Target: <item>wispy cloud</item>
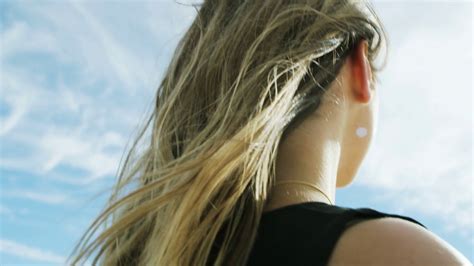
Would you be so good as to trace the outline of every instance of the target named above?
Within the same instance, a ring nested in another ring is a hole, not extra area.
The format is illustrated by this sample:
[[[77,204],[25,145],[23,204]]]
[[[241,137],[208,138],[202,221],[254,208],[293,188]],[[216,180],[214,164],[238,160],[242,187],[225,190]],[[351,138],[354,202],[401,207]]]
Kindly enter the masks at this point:
[[[19,243],[6,239],[0,239],[0,252],[10,255],[20,257],[31,260],[36,262],[57,263],[64,263],[66,258],[63,257],[53,252],[30,246]]]
[[[5,217],[9,219],[13,219],[14,217],[13,211],[9,208],[6,206],[2,204],[0,204],[0,217]]]
[[[132,97],[127,97],[132,100],[123,105],[114,104],[118,100],[124,101],[123,97],[97,93],[90,88],[90,77],[80,69],[78,73],[81,77],[77,82],[66,77],[75,72],[69,72],[62,75],[53,74],[56,68],[61,72],[59,66],[52,65],[39,71],[29,69],[28,65],[34,60],[19,65],[22,53],[34,55],[45,54],[54,62],[58,58],[60,62],[74,64],[80,62],[80,55],[74,54],[70,56],[60,48],[61,36],[43,28],[37,29],[25,22],[15,22],[5,29],[6,39],[2,56],[2,77],[1,89],[3,100],[10,110],[1,120],[0,134],[6,144],[3,151],[8,157],[2,157],[0,164],[5,168],[32,171],[38,174],[46,174],[60,164],[67,164],[73,167],[80,167],[90,175],[81,179],[81,183],[114,174],[126,140],[123,136],[138,123],[136,119],[139,113]],[[28,154],[13,155],[20,145],[27,149]],[[35,43],[37,37],[44,46],[26,45],[24,43]],[[88,51],[83,47],[76,47],[77,51]],[[125,65],[130,65],[128,61],[121,61]],[[50,80],[57,75],[56,82]],[[107,82],[107,75],[101,79]],[[95,77],[101,77],[98,72]],[[115,81],[111,80],[109,87]],[[41,31],[45,34],[37,34]],[[90,41],[94,40],[92,35]]]
[[[29,199],[38,202],[55,205],[60,204],[66,204],[70,203],[74,200],[68,195],[63,193],[56,192],[40,191],[35,191],[23,189],[9,189],[9,190],[2,192],[2,196],[12,198]]]
[[[169,52],[163,53],[162,48],[172,48],[170,42],[175,43],[184,29],[183,20],[189,20],[196,10],[175,4],[166,6],[173,8],[174,13],[165,12],[159,7],[165,3],[149,3],[117,5],[111,2],[106,5],[88,2],[30,4],[20,7],[10,3],[2,33],[2,52],[0,56],[2,71],[1,93],[9,112],[1,118],[0,134],[5,144],[3,152],[6,156],[0,159],[0,167],[31,172],[49,178],[54,177],[68,183],[87,184],[96,180],[114,175],[127,140],[139,124],[145,110],[152,104],[153,82],[157,81],[159,72],[164,66],[156,66],[154,55],[168,56]],[[54,172],[60,165],[82,169],[84,176],[70,178]],[[136,17],[125,22],[120,18],[127,15]],[[167,16],[154,16],[152,10],[157,10]],[[174,25],[168,25],[170,20],[176,21]],[[23,152],[17,153],[20,147]],[[111,6],[115,10],[110,13]],[[167,32],[167,28],[174,29]]]
[[[147,79],[147,72],[137,57],[117,40],[113,36],[110,31],[106,29],[104,25],[95,17],[79,2],[71,2],[71,6],[80,14],[84,23],[88,25],[93,35],[91,39],[95,39],[99,41],[101,50],[104,54],[110,65],[116,74],[116,77],[120,79],[125,87],[135,89],[143,88],[144,83]]]

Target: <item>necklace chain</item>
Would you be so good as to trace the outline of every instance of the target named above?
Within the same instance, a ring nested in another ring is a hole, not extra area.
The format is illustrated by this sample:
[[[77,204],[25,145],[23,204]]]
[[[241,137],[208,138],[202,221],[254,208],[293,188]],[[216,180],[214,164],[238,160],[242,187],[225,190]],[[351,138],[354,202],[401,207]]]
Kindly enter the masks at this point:
[[[290,180],[292,181],[284,181],[276,182],[274,185],[274,186],[284,184],[296,184],[305,185],[313,188],[317,190],[323,194],[328,200],[332,205],[334,205],[328,196],[319,188],[315,185],[308,182],[302,181],[294,181]]]

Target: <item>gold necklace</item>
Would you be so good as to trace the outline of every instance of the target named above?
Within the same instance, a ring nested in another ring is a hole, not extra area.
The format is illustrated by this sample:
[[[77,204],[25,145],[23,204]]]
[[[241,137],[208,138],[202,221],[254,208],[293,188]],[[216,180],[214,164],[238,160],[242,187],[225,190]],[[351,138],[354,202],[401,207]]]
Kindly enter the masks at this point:
[[[323,194],[328,200],[332,205],[334,205],[328,196],[319,188],[315,185],[308,182],[302,181],[295,181],[289,180],[291,181],[284,181],[276,182],[274,185],[274,186],[284,184],[299,184],[308,186],[313,188],[317,190]]]

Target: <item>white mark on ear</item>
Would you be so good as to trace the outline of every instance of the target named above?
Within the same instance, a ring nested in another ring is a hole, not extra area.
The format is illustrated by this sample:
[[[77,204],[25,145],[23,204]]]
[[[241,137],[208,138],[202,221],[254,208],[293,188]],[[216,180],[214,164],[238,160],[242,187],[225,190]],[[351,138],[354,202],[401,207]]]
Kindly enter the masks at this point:
[[[356,135],[360,138],[362,138],[366,136],[367,134],[367,129],[363,127],[358,127],[356,130]]]

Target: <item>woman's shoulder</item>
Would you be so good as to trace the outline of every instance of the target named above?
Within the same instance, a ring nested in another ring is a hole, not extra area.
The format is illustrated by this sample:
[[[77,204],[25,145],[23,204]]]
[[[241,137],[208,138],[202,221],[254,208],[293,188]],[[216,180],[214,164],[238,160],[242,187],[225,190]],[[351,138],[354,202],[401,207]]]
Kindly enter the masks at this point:
[[[337,205],[331,205],[320,202],[309,202],[282,207],[269,212],[264,215],[254,251],[254,261],[267,261],[272,258],[273,265],[286,265],[285,257],[298,258],[298,263],[303,264],[313,262],[317,265],[462,265],[471,265],[467,259],[446,242],[428,230],[426,226],[411,217],[380,211],[370,208],[354,208]],[[258,263],[251,265],[262,265]]]
[[[361,221],[347,228],[337,242],[335,246],[329,261],[329,266],[342,265],[434,265],[471,265],[467,259],[448,243],[421,225],[403,218],[393,216],[382,217],[378,219],[369,219]],[[363,209],[362,212],[368,212],[377,211],[370,209]]]

